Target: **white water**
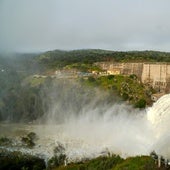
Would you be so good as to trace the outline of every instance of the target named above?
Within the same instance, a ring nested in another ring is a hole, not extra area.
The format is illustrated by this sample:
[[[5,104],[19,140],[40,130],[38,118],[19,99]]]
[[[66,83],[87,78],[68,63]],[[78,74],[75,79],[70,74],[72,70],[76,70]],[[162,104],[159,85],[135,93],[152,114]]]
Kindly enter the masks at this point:
[[[57,125],[53,124],[39,125],[24,125],[18,126],[14,125],[10,125],[10,131],[8,125],[2,125],[0,126],[5,136],[5,131],[8,136],[11,131],[16,138],[19,139],[22,131],[28,132],[33,131],[37,134],[39,138],[36,142],[36,145],[34,149],[27,149],[19,148],[24,152],[41,155],[44,157],[48,158],[52,156],[54,147],[60,143],[64,146],[66,155],[67,155],[69,161],[77,161],[86,158],[92,158],[103,154],[107,154],[107,152],[118,154],[123,157],[139,155],[148,155],[153,150],[167,158],[170,158],[170,137],[169,133],[170,121],[170,95],[165,95],[156,102],[152,107],[147,109],[146,112],[133,109],[123,104],[121,105],[116,104],[109,108],[105,109],[98,107],[94,108],[86,107],[78,117],[73,115],[65,119],[67,119],[63,124]],[[13,147],[13,151],[19,147]],[[103,113],[101,114],[101,109],[103,109]],[[8,129],[9,133],[5,130]]]
[[[153,107],[149,108],[147,112],[147,117],[148,119],[151,123],[154,130],[155,140],[152,147],[155,151],[161,155],[170,159],[170,94],[167,94],[162,97],[155,103],[154,103]]]

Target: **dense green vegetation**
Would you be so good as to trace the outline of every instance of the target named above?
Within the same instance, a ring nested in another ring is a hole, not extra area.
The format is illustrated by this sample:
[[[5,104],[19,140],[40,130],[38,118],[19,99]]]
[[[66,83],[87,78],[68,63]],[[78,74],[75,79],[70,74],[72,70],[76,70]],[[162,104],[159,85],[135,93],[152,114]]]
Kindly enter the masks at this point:
[[[99,72],[103,70],[99,67],[95,65],[91,64],[77,63],[73,63],[75,64],[71,64],[64,67],[64,69],[75,69],[82,72],[90,72],[95,71]]]
[[[44,160],[38,157],[26,154],[22,154],[21,152],[9,152],[5,150],[0,149],[0,170],[44,170],[46,169],[45,162]]]
[[[71,65],[76,63],[80,64],[92,64],[96,62],[105,61],[125,62],[170,62],[170,53],[154,51],[137,51],[123,52],[100,50],[94,49],[96,50],[83,50],[63,51],[60,50],[50,51],[37,56],[37,61],[42,64],[43,64],[49,68],[62,68],[68,65]]]
[[[149,105],[151,104],[151,95],[153,91],[154,90],[150,87],[144,87],[140,82],[135,75],[126,76],[120,75],[107,75],[109,76],[92,77],[88,77],[88,79],[85,79],[81,80],[83,83],[89,86],[93,86],[103,88],[107,90],[108,90],[115,95],[116,94],[121,96],[123,100],[127,101],[135,106],[135,107],[140,108],[145,108],[146,104]]]

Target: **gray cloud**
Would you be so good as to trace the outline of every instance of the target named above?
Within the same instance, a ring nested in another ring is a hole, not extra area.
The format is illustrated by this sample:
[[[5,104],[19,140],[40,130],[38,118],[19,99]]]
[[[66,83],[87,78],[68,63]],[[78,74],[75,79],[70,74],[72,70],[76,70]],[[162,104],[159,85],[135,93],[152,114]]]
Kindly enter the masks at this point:
[[[166,51],[170,51],[170,24],[169,22],[170,12],[169,8],[170,4],[169,0],[109,0],[49,0],[14,0],[0,0],[0,51],[43,51],[51,49],[68,49],[91,48],[100,48],[116,50],[144,50],[149,49]]]

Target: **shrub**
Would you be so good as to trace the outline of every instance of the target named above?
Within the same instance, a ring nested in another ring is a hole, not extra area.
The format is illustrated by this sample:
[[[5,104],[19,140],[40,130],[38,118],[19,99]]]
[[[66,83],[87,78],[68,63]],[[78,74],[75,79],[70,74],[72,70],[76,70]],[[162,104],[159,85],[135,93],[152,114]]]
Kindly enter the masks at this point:
[[[48,162],[48,169],[51,169],[53,167],[57,167],[61,165],[64,165],[64,163],[66,159],[66,155],[64,154],[58,154],[60,155],[56,155],[51,158]]]
[[[22,143],[28,147],[33,148],[31,147],[35,146],[35,140],[37,137],[35,133],[34,132],[30,132],[27,136],[21,138]]]
[[[129,97],[127,93],[124,92],[122,95],[123,100],[128,100]]]
[[[61,165],[64,165],[64,163],[66,160],[65,148],[64,147],[61,143],[58,143],[58,147],[57,145],[54,149],[54,155],[48,162],[48,169],[50,169],[54,167],[57,167]]]
[[[145,108],[146,106],[146,100],[145,99],[141,99],[139,100],[135,103],[135,107],[138,108]]]
[[[0,150],[0,170],[42,170],[46,168],[45,165],[45,161],[42,159],[35,156],[30,155],[26,154],[22,154],[21,152],[11,152],[4,150]]]
[[[89,78],[88,76],[88,81],[91,82],[95,82],[96,81],[94,77],[90,76]]]
[[[135,80],[137,79],[137,76],[134,74],[132,74],[128,77]]]
[[[12,143],[12,142],[9,138],[5,137],[1,137],[0,140],[0,145],[7,145]]]
[[[109,80],[115,79],[113,78],[116,76],[113,75],[109,75],[107,76]]]

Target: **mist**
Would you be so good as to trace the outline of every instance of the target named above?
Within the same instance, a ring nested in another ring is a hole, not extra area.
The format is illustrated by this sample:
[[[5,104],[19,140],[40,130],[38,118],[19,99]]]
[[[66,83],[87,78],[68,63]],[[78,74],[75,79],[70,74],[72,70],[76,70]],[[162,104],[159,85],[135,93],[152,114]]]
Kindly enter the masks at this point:
[[[20,136],[34,131],[38,137],[36,144],[33,149],[27,148],[19,148],[17,145],[7,149],[12,150],[19,150],[25,153],[29,153],[40,156],[47,160],[53,156],[55,147],[62,146],[64,149],[64,154],[66,154],[68,162],[75,162],[93,158],[100,156],[112,154],[117,154],[124,158],[139,155],[148,155],[153,151],[169,159],[170,157],[170,148],[169,144],[170,138],[168,134],[169,130],[169,106],[170,98],[168,94],[159,99],[153,106],[143,110],[136,109],[123,101],[114,94],[111,94],[103,90],[82,85],[77,81],[66,79],[54,79],[51,83],[41,87],[41,97],[43,101],[42,105],[44,110],[44,114],[28,124],[22,123],[22,118],[19,124],[0,124],[1,134],[0,136],[11,136],[15,139],[15,143],[19,143]]]
[[[151,107],[144,110],[135,109],[131,106],[122,101],[115,95],[111,97],[107,92],[96,89],[89,89],[81,86],[76,82],[68,80],[63,81],[56,81],[51,88],[45,90],[51,98],[44,99],[49,106],[46,113],[42,118],[44,126],[42,130],[36,131],[45,138],[52,138],[55,142],[54,146],[58,146],[58,144],[62,144],[69,161],[80,161],[86,158],[90,159],[102,155],[107,155],[108,153],[117,154],[124,158],[131,156],[142,155],[149,155],[152,151],[156,151],[156,153],[166,157],[166,158],[170,158],[169,142],[170,138],[167,134],[169,129],[168,121],[169,119],[169,111],[168,109],[169,95],[161,99]],[[164,103],[163,108],[161,103]]]

